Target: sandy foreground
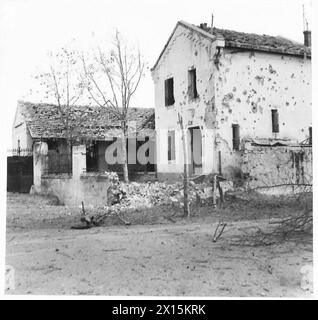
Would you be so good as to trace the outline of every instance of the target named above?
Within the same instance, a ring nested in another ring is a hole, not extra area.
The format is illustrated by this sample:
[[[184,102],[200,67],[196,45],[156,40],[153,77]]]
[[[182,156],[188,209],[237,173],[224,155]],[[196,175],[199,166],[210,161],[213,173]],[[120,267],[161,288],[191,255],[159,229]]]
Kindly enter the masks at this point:
[[[217,222],[213,215],[188,221],[181,219],[174,223],[166,219],[161,220],[154,225],[109,226],[80,230],[71,230],[70,225],[78,217],[78,209],[71,209],[61,206],[54,206],[28,195],[19,195],[9,194],[7,204],[7,224],[6,265],[14,271],[14,282],[5,294],[60,295],[154,296],[188,296],[213,297],[217,296],[244,297],[310,297],[313,289],[305,290],[302,285],[303,280],[302,267],[312,265],[312,241],[291,241],[269,246],[249,246],[239,245],[234,241],[244,228],[248,229],[254,225],[262,226],[269,222],[265,219],[229,220],[223,234],[217,242],[212,241]]]

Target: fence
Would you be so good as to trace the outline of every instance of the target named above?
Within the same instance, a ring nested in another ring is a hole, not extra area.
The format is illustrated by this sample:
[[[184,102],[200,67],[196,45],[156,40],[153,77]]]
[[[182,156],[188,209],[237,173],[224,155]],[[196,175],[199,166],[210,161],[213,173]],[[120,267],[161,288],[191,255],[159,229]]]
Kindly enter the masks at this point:
[[[8,153],[8,156],[23,156],[21,157],[32,156],[33,154],[33,152],[32,148],[16,148],[14,149],[9,149],[7,153]]]
[[[33,156],[13,156],[11,157],[7,157],[7,191],[12,192],[21,192],[28,193],[33,183]]]

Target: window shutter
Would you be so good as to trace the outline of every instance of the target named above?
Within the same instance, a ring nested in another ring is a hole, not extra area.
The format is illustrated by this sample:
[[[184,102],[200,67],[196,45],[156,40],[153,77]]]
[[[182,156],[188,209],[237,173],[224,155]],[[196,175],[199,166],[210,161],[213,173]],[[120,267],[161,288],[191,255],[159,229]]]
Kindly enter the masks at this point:
[[[233,150],[239,150],[240,144],[240,138],[239,125],[237,124],[232,124],[232,129],[233,145]]]
[[[168,131],[168,160],[175,160],[175,131]]]
[[[169,79],[165,80],[165,106],[168,106],[169,105],[168,92],[168,80]]]
[[[165,80],[165,106],[169,106],[173,104],[174,104],[175,100],[174,99],[174,93],[173,82],[173,78],[170,78]]]
[[[169,105],[170,105],[174,104],[175,100],[174,102],[174,83],[173,78],[170,78],[169,81],[170,82],[169,89]]]
[[[194,69],[193,72],[193,97],[196,98],[197,98],[198,94],[197,93],[196,78],[196,69]]]
[[[279,123],[278,114],[278,110],[272,110],[272,132],[274,133],[278,133],[279,131]]]
[[[171,160],[175,160],[175,131],[172,131],[171,134],[171,140],[172,138],[171,145]]]
[[[197,96],[196,79],[196,69],[192,69],[188,71],[188,94],[190,99],[192,99],[197,98],[198,94]]]

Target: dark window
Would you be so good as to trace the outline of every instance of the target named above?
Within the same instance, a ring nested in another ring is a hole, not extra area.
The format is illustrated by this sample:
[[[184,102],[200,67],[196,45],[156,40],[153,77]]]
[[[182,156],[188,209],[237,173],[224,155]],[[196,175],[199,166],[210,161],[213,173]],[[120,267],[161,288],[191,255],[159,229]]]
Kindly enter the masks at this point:
[[[97,172],[98,170],[98,142],[96,141],[91,141],[86,147],[86,168],[87,172]]]
[[[165,80],[165,106],[169,106],[174,104],[175,100],[174,99],[174,87],[173,78],[170,78]]]
[[[168,131],[168,160],[175,160],[175,131]]]
[[[274,133],[278,133],[279,131],[279,123],[278,110],[271,110],[272,118],[272,132]]]
[[[309,145],[312,145],[312,128],[310,125],[309,130]]]
[[[194,99],[198,97],[196,82],[196,69],[192,69],[188,71],[188,91],[189,97],[190,99]]]
[[[68,173],[68,174],[72,173],[72,149],[71,144],[68,144],[66,139],[47,139],[48,150],[47,159],[44,170],[48,174],[52,173],[57,174],[64,173]]]
[[[240,144],[240,138],[239,125],[237,124],[232,124],[232,129],[233,145],[233,150],[239,150]]]
[[[58,140],[54,139],[49,139],[47,140],[48,150],[53,150],[57,152],[59,152],[58,144],[59,146]]]

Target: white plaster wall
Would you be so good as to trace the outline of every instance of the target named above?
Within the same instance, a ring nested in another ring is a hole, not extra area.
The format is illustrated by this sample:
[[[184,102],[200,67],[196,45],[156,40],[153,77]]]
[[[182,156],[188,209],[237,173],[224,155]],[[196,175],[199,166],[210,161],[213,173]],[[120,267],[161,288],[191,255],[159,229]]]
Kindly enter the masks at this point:
[[[86,171],[86,145],[77,145],[72,147],[72,176],[74,180],[79,179],[82,174]]]
[[[73,146],[73,152],[72,156],[73,162],[73,171],[72,175],[63,174],[53,175],[51,174],[44,176],[43,173],[45,166],[46,156],[48,153],[48,146],[46,142],[36,142],[34,145],[34,155],[33,159],[34,167],[34,184],[32,189],[32,193],[57,196],[61,203],[72,206],[79,206],[83,200],[86,206],[91,206],[91,207],[103,205],[107,204],[107,191],[111,183],[107,177],[91,176],[82,173],[86,170],[86,146],[84,145]]]
[[[20,148],[32,148],[32,139],[26,126],[26,123],[21,123],[19,126],[15,127],[16,126],[13,127],[12,138],[12,147],[13,149],[17,149],[18,147],[18,140],[20,140]]]
[[[309,191],[309,185],[312,185],[313,170],[312,165],[312,148],[310,147],[289,146],[287,147],[283,146],[271,148],[265,147],[258,147],[249,146],[244,149],[244,162],[242,166],[242,170],[247,177],[245,186],[249,189],[257,189],[255,188],[269,189],[273,188],[272,192],[278,193],[285,190],[288,190],[287,186],[294,184],[295,189],[302,189],[300,185],[306,186]]]
[[[33,147],[33,167],[34,183],[33,187],[35,192],[40,192],[41,188],[41,180],[42,174],[46,165],[45,160],[46,162],[46,157],[45,157],[48,153],[48,146],[46,142],[36,142]]]
[[[303,58],[290,56],[255,52],[253,56],[250,52],[239,52],[233,53],[229,50],[225,50],[220,60],[219,72],[215,79],[215,99],[217,114],[218,138],[218,148],[222,153],[222,161],[224,170],[231,174],[239,165],[240,153],[232,150],[232,123],[240,124],[240,138],[275,138],[296,140],[300,142],[308,137],[308,127],[312,124],[311,77],[311,61]],[[279,134],[272,134],[271,109],[277,109],[279,113]]]
[[[32,148],[33,141],[30,134],[25,122],[24,117],[21,115],[20,110],[18,105],[13,125],[12,132],[12,148],[17,150],[18,146],[18,140],[20,140],[20,148]]]
[[[213,78],[214,66],[212,60],[214,49],[213,43],[208,39],[182,26],[178,26],[170,42],[153,74],[155,89],[156,127],[157,135],[157,168],[158,172],[170,173],[183,172],[183,159],[182,136],[178,122],[178,115],[179,111],[183,115],[185,127],[191,127],[200,126],[202,130],[203,160],[203,173],[208,172],[212,169],[213,155],[213,132],[207,133],[205,122],[207,110],[212,110],[213,100]],[[190,101],[188,97],[188,70],[193,67],[196,68],[198,98],[194,100]],[[165,107],[164,80],[171,77],[174,77],[174,94],[175,102],[173,106]],[[176,160],[168,162],[167,156],[168,142],[167,134],[169,130],[176,130]]]

